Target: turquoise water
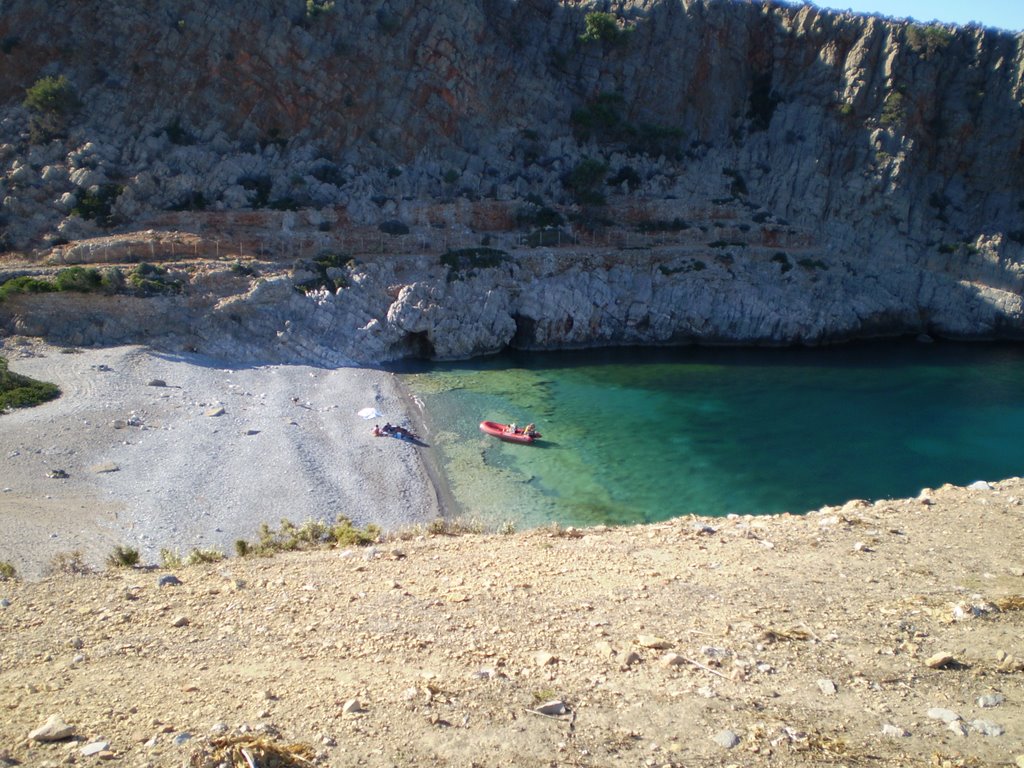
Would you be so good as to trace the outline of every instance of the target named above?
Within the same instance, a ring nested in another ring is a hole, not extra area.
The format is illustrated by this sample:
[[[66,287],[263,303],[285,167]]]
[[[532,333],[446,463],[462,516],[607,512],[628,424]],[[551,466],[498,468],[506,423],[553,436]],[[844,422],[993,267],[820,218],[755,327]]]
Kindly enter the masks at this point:
[[[1024,475],[1024,346],[921,343],[866,344],[820,349],[721,349],[625,350],[511,354],[465,363],[435,366],[403,376],[407,386],[423,400],[431,422],[431,444],[438,453],[461,512],[496,526],[508,520],[522,528],[554,521],[575,526],[654,521],[687,514],[713,515],[803,512],[855,498],[874,499],[914,496],[923,488]],[[535,422],[545,438],[533,446],[506,444],[478,432],[482,420]]]

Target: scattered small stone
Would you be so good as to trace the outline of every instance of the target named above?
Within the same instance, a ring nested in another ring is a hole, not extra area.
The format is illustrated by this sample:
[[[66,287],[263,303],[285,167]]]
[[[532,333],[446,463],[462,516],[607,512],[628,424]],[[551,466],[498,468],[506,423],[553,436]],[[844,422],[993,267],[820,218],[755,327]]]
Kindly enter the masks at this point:
[[[171,626],[175,628],[180,628],[188,626],[190,623],[190,619],[186,616],[182,615],[177,617],[172,621]]]
[[[949,722],[947,726],[950,731],[959,736],[964,737],[968,736],[968,729],[965,723],[959,720],[955,721]]]
[[[972,730],[985,736],[995,737],[1002,736],[1005,732],[1005,728],[1001,725],[987,720],[978,719],[971,721],[970,725]]]
[[[977,700],[977,705],[982,708],[992,708],[1000,705],[1005,701],[1005,697],[1001,694],[997,693],[996,694],[992,694],[980,696]]]
[[[940,652],[931,656],[924,662],[927,667],[934,669],[941,669],[946,668],[956,663],[955,657],[952,654]]]
[[[74,733],[75,727],[65,722],[61,716],[57,714],[52,714],[41,726],[30,732],[28,738],[31,740],[41,742],[49,742],[60,741],[71,737]]]
[[[86,745],[80,749],[80,753],[84,756],[89,756],[96,755],[107,750],[109,747],[109,742],[105,741],[97,741]]]
[[[641,635],[638,636],[636,641],[639,646],[645,648],[660,650],[668,649],[672,647],[672,643],[658,636]]]
[[[884,724],[882,727],[882,735],[893,738],[905,738],[910,736],[910,732],[903,728],[890,724]]]
[[[549,652],[544,651],[540,651],[533,654],[533,660],[535,665],[541,667],[557,664],[559,660],[557,656]]]
[[[218,417],[224,415],[226,412],[225,408],[220,406],[210,408],[205,411],[204,415],[208,417]]]
[[[181,580],[173,574],[163,574],[158,579],[158,587],[177,586],[182,584]]]
[[[567,710],[565,703],[561,700],[552,700],[535,707],[533,711],[545,715],[556,716],[565,714]]]
[[[95,474],[111,473],[119,471],[119,466],[113,462],[105,462],[91,466],[89,471]]]
[[[247,436],[252,436],[260,434],[261,430],[253,428],[251,428],[246,430],[244,434]]]
[[[662,656],[659,663],[664,667],[668,668],[684,664],[687,660],[681,655],[674,652],[670,652]]]
[[[147,382],[147,386],[156,387],[166,387],[167,385],[165,380],[157,378],[153,378]]]
[[[221,722],[217,722],[211,726],[210,731],[211,735],[221,735],[227,733],[229,730],[229,726],[225,723]]]
[[[192,738],[192,734],[188,732],[183,732],[178,734],[172,739],[172,743],[178,746],[180,746],[188,742]]]
[[[992,490],[991,484],[985,481],[980,480],[974,482],[967,486],[968,489],[973,490],[981,490],[988,491]]]
[[[2,598],[4,599],[0,599],[0,608],[5,608],[10,607],[11,603],[7,598]]]
[[[360,702],[357,698],[347,700],[342,708],[342,714],[345,716],[352,716],[363,712],[364,710]]]
[[[601,640],[596,642],[594,647],[598,654],[604,658],[612,658],[616,653],[609,641]]]
[[[65,479],[69,478],[69,474],[65,470],[61,469],[53,469],[48,472],[47,477],[54,479]]]
[[[640,662],[643,658],[635,651],[631,650],[624,656],[621,663],[621,667],[624,669],[628,668]]]
[[[930,708],[927,713],[927,716],[931,719],[940,720],[947,723],[957,722],[961,719],[960,715],[948,709],[942,708]]]
[[[717,744],[725,749],[734,749],[740,742],[740,738],[736,733],[730,730],[723,730],[714,737],[714,740]]]
[[[817,682],[818,687],[823,694],[828,695],[835,695],[837,692],[837,688],[833,680],[827,679],[819,679]]]
[[[868,545],[861,541],[857,541],[854,545],[853,548],[855,552],[863,552],[868,553],[873,551]]]

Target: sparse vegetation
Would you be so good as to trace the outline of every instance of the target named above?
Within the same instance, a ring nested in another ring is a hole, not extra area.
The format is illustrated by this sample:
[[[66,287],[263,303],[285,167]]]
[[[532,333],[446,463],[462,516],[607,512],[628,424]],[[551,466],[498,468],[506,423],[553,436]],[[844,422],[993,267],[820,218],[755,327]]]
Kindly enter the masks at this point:
[[[97,225],[105,228],[113,226],[116,222],[116,218],[113,213],[113,205],[124,190],[123,186],[115,184],[103,184],[94,189],[88,189],[80,191],[77,204],[70,213],[86,220],[96,221]]]
[[[138,550],[134,548],[122,545],[117,545],[111,553],[107,557],[105,562],[108,568],[116,569],[119,568],[134,568],[139,562],[140,558],[140,554]]]
[[[906,30],[906,39],[910,49],[919,55],[923,54],[924,58],[929,58],[949,45],[953,38],[952,32],[941,25],[935,24],[925,25],[910,23]]]
[[[219,550],[210,548],[202,549],[198,548],[191,551],[183,563],[189,566],[199,564],[207,564],[219,562],[225,558],[224,553]]]
[[[160,566],[167,569],[179,569],[185,566],[184,561],[180,554],[174,550],[167,548],[160,549]]]
[[[34,142],[46,141],[63,133],[71,116],[81,105],[73,87],[64,75],[54,77],[44,77],[36,81],[26,92],[23,106],[32,112],[32,119],[30,127],[31,137]]]
[[[447,251],[440,258],[440,262],[451,270],[450,278],[457,277],[471,270],[495,268],[501,266],[508,257],[506,252],[498,249],[482,246]]]
[[[793,266],[787,254],[781,251],[775,253],[771,258],[771,262],[778,264],[782,273],[785,273],[791,270]]]
[[[904,117],[904,97],[899,91],[893,91],[887,96],[883,105],[880,122],[884,126],[891,127],[901,123]]]
[[[17,574],[15,566],[9,562],[5,561],[0,561],[0,581],[16,580]]]
[[[335,4],[334,0],[306,0],[306,16],[312,18],[318,16],[327,12],[333,10]]]
[[[563,181],[564,185],[573,195],[577,202],[587,205],[603,205],[606,199],[599,189],[605,178],[609,167],[603,162],[590,158],[586,158],[578,163]]]
[[[85,575],[91,573],[93,570],[85,561],[81,552],[77,550],[57,553],[51,560],[49,566],[49,573],[54,574],[77,575]]]
[[[0,414],[15,408],[31,407],[56,398],[60,396],[61,390],[54,384],[35,380],[9,371],[7,359],[0,357]]]
[[[135,267],[128,275],[126,279],[127,285],[137,293],[145,296],[167,294],[174,294],[181,293],[183,289],[182,282],[170,276],[167,269],[143,262]]]
[[[624,45],[628,40],[633,28],[624,26],[614,14],[605,12],[592,12],[585,15],[585,31],[579,36],[579,40],[585,43],[599,42],[614,45]]]

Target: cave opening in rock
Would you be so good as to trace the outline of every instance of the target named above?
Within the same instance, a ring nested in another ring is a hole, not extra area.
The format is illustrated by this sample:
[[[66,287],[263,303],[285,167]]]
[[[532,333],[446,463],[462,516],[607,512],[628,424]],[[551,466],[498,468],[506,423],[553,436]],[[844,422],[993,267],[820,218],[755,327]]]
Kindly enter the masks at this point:
[[[399,343],[395,345],[399,353],[399,357],[411,359],[434,360],[436,353],[435,347],[426,332],[412,332],[406,334],[404,338]]]

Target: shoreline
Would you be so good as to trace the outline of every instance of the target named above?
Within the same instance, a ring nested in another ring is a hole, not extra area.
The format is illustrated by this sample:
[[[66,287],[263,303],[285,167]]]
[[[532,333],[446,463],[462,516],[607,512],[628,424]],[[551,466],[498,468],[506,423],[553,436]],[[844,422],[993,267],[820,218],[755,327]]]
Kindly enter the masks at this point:
[[[406,414],[413,413],[417,414],[427,445],[423,447],[421,457],[424,469],[433,487],[440,517],[446,520],[456,519],[464,513],[456,499],[438,453],[439,449],[436,445],[436,426],[430,417],[425,405],[401,378],[402,374],[391,372],[399,397],[403,400]]]

